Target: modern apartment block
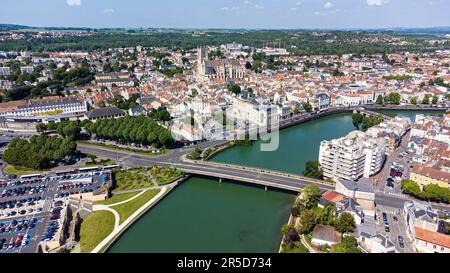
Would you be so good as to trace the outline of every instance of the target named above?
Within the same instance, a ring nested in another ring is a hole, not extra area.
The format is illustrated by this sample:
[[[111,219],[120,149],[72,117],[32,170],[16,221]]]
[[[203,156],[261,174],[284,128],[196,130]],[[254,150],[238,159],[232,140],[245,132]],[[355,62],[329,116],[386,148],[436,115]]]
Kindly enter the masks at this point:
[[[381,170],[385,159],[386,147],[386,143],[384,139],[375,138],[371,137],[364,133],[359,131],[353,131],[346,136],[341,138],[328,141],[322,141],[320,146],[319,157],[319,161],[322,167],[325,178],[331,179],[336,181],[339,179],[353,180],[354,181],[361,177],[367,178],[375,174]]]

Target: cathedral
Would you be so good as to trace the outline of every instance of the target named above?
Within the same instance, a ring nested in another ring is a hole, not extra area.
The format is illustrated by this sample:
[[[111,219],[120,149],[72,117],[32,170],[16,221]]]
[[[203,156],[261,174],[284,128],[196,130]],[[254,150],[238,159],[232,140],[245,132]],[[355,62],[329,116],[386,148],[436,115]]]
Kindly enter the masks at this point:
[[[245,67],[242,66],[238,60],[231,59],[209,60],[208,57],[208,52],[207,48],[201,47],[197,51],[197,75],[201,80],[216,79],[221,79],[226,81],[233,80],[242,80],[245,76]]]

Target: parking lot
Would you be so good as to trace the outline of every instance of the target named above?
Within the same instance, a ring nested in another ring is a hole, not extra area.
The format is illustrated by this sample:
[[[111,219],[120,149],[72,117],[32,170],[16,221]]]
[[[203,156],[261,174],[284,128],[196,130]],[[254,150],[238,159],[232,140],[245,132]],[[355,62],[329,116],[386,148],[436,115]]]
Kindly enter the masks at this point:
[[[110,179],[110,172],[98,171],[69,171],[71,172],[60,173],[54,176],[42,175],[26,175],[16,179],[0,182],[0,253],[36,252],[40,242],[58,240],[60,232],[64,232],[64,217],[68,202],[69,196],[93,192],[107,183]]]

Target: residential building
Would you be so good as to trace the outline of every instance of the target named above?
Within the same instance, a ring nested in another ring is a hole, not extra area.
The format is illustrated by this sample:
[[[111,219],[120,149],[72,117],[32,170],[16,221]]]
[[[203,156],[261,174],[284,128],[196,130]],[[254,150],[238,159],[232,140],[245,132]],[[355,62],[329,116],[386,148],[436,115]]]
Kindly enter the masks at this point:
[[[366,251],[370,253],[394,253],[398,252],[395,247],[395,245],[389,238],[389,237],[381,234],[371,235],[363,232],[358,239],[358,242],[361,247]]]
[[[441,187],[446,188],[450,188],[450,174],[448,171],[444,171],[434,167],[425,166],[417,164],[416,163],[410,173],[410,180],[411,180],[417,183],[422,187],[431,184],[435,184]]]
[[[341,138],[328,141],[322,141],[320,146],[319,157],[319,161],[322,167],[324,177],[337,181],[338,179],[355,180],[361,177],[367,178],[375,174],[380,171],[384,162],[386,150],[386,143],[384,139],[379,139],[371,137],[360,131],[353,131],[346,136]]]
[[[407,235],[412,240],[417,251],[424,253],[450,253],[450,235],[445,234],[446,230],[444,231],[439,228],[440,224],[443,220],[439,219],[438,213],[428,206],[420,203],[408,201],[404,205],[403,213],[405,217],[407,228]]]
[[[314,227],[312,234],[312,239],[311,243],[318,246],[322,246],[326,245],[331,246],[333,245],[341,242],[341,237],[339,232],[337,232],[335,228],[331,226],[321,225],[319,224]]]

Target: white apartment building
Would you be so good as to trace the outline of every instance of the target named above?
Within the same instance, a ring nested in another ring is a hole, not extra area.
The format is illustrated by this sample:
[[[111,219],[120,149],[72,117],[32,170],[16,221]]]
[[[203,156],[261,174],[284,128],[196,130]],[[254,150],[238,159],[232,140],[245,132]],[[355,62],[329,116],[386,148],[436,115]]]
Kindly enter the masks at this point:
[[[324,177],[337,181],[339,179],[353,180],[354,181],[361,177],[367,178],[375,174],[380,171],[385,159],[386,147],[386,143],[384,139],[379,139],[371,137],[360,131],[353,131],[346,136],[341,138],[328,141],[322,141],[320,146],[319,157],[319,161],[323,170]]]
[[[336,98],[336,105],[339,106],[343,106],[347,107],[350,106],[354,106],[361,105],[362,103],[361,97],[359,94],[355,94],[352,93],[348,94],[339,94]]]
[[[43,100],[37,101],[22,105],[17,106],[16,109],[10,111],[0,112],[0,116],[17,117],[43,116],[49,113],[52,115],[61,114],[65,114],[78,115],[83,114],[88,111],[88,106],[86,101],[80,100],[76,98],[67,97],[49,101]]]
[[[24,66],[26,67],[21,67],[20,69],[22,74],[26,73],[29,74],[33,73],[34,69],[34,67],[32,66]]]
[[[9,67],[0,67],[0,75],[5,76],[10,76],[11,72]]]

